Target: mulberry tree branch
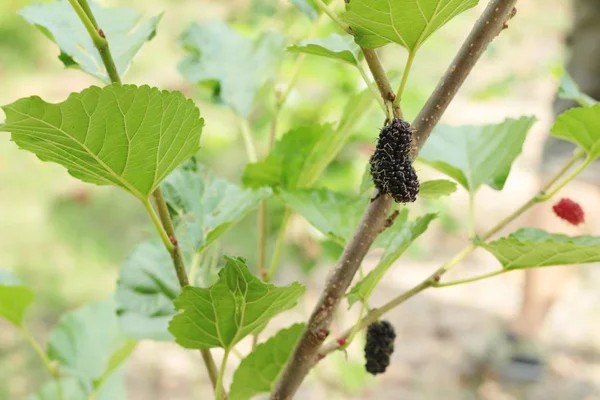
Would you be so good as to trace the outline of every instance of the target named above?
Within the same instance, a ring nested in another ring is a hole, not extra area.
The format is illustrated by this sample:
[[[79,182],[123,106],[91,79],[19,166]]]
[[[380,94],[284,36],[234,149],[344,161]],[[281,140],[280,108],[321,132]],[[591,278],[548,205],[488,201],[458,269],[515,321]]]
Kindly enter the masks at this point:
[[[272,400],[291,400],[310,369],[319,361],[319,349],[328,335],[333,316],[361,263],[382,227],[392,204],[392,198],[387,195],[378,195],[369,204],[352,238],[347,244],[339,260],[331,273],[320,298],[315,307],[303,333],[271,396]],[[490,42],[506,27],[506,23],[514,13],[513,8],[517,0],[491,0],[460,49],[457,55],[418,116],[413,126],[416,130],[413,153],[414,158],[429,136],[433,128],[440,118],[479,58]]]

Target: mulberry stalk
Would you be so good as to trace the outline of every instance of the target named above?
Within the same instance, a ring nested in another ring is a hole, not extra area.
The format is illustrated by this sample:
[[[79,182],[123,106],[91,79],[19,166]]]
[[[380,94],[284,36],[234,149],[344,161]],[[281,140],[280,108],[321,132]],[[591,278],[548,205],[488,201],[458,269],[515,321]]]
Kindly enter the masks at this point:
[[[382,192],[391,195],[395,201],[401,203],[414,202],[419,191],[419,182],[410,157],[412,130],[410,124],[396,117],[392,122],[383,128],[380,133],[375,151],[370,160],[370,171],[376,188]]]
[[[366,344],[364,349],[366,361],[366,371],[374,375],[385,372],[390,363],[390,357],[394,350],[394,342],[396,335],[393,326],[387,321],[372,322],[368,327],[367,332]]]

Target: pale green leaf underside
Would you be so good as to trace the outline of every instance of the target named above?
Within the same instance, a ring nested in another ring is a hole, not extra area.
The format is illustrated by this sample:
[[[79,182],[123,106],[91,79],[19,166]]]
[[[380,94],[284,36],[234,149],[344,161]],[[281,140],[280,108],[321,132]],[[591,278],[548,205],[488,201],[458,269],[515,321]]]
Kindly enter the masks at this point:
[[[188,80],[195,83],[209,84],[218,83],[217,97],[220,101],[231,107],[240,115],[246,117],[250,114],[257,94],[262,87],[274,77],[283,53],[285,39],[281,35],[270,32],[265,32],[257,39],[248,38],[239,34],[229,26],[220,21],[191,24],[181,36],[180,44],[189,53],[179,64],[179,70]]]
[[[507,237],[488,243],[479,245],[493,254],[501,263],[504,269],[518,269],[538,267],[589,263],[600,262],[600,237],[592,236],[583,236],[571,237],[559,234],[551,234],[542,230],[530,228],[519,230]]]
[[[389,241],[386,246],[385,251],[377,266],[352,288],[348,294],[348,302],[350,306],[357,301],[364,301],[368,300],[371,294],[381,280],[392,265],[420,235],[426,231],[431,221],[437,217],[437,214],[427,214],[412,221],[407,221],[408,212],[405,208],[389,230],[391,230]]]
[[[191,168],[179,168],[161,184],[167,203],[178,215],[178,221],[183,223],[192,240],[195,251],[200,253],[204,250],[229,228],[239,221],[259,204],[260,200],[271,191],[267,189],[253,190],[240,188],[224,179],[218,178],[203,165],[196,164]],[[190,164],[195,163],[195,160],[190,160]]]
[[[9,271],[0,270],[0,318],[3,318],[18,327],[22,326],[24,315],[34,299],[34,294],[31,289],[21,284],[19,279]]]
[[[0,130],[11,132],[13,141],[21,148],[35,153],[41,160],[55,162],[67,168],[70,174],[83,181],[103,185],[113,185],[125,189],[143,201],[154,191],[161,181],[183,161],[197,152],[203,124],[198,108],[179,92],[160,91],[148,86],[141,86],[112,84],[101,89],[93,86],[79,93],[73,93],[64,102],[55,104],[48,103],[36,96],[22,99],[2,107],[6,115],[6,123],[0,126]]]
[[[556,137],[572,142],[586,150],[590,158],[596,158],[600,157],[600,103],[591,107],[583,107],[573,108],[559,115],[554,125],[551,130],[551,134]]]
[[[120,321],[124,331],[128,336],[138,339],[163,340],[173,340],[173,336],[168,331],[168,323],[176,313],[173,302],[182,291],[172,265],[171,257],[160,240],[156,239],[143,242],[136,246],[124,262],[119,275],[116,296]],[[197,253],[193,251],[192,239],[187,229],[178,229],[176,233],[186,268],[189,274],[191,268],[198,268],[200,260]],[[202,273],[195,274],[193,285],[204,287],[211,285],[217,280],[216,272],[204,264],[200,269]]]
[[[394,42],[401,45],[411,52],[415,51],[430,35],[457,15],[475,6],[479,0],[351,0],[346,6],[347,12],[341,16],[351,27],[356,36],[357,43],[362,47],[375,48]]]
[[[260,393],[268,393],[272,391],[276,382],[284,367],[291,355],[295,345],[303,331],[305,324],[295,324],[288,328],[283,329],[263,343],[257,346],[254,351],[244,358],[235,372],[229,396],[230,400],[248,400]]]
[[[439,180],[433,180],[422,182],[420,186],[419,193],[419,197],[429,199],[435,199],[452,194],[457,190],[457,183],[447,180],[441,179]]]
[[[503,188],[511,169],[512,164],[520,153],[527,133],[535,121],[535,117],[522,117],[518,119],[508,119],[498,124],[475,126],[463,126],[455,127],[440,125],[436,127],[420,153],[419,160],[427,164],[454,179],[469,191],[474,192],[483,184],[488,185],[494,189],[499,190]]]
[[[179,312],[169,323],[169,330],[175,337],[176,342],[185,348],[205,349],[217,347],[229,349],[249,334],[265,326],[273,316],[294,306],[306,288],[296,282],[286,287],[279,287],[266,283],[252,275],[242,259],[226,257],[227,264],[219,273],[219,281],[209,288],[185,287],[182,293],[174,303]]]
[[[596,100],[581,91],[579,87],[569,74],[565,72],[561,79],[558,94],[560,98],[577,101],[581,106],[592,106],[599,103]]]
[[[67,0],[60,0],[49,3],[35,3],[22,9],[19,14],[29,22],[37,27],[59,46],[62,54],[60,58],[67,67],[77,67],[107,83],[111,82],[101,57],[85,27]],[[154,37],[157,25],[160,20],[161,16],[155,16],[144,21],[141,15],[133,10],[121,7],[105,8],[95,3],[90,1],[91,9],[109,44],[114,61],[120,76],[124,75],[128,69],[133,59],[144,43]]]
[[[76,376],[88,385],[100,387],[128,356],[135,347],[135,343],[125,336],[121,330],[116,313],[116,304],[112,298],[103,302],[87,305],[77,310],[64,314],[51,334],[48,346],[48,354],[51,360],[58,362],[62,371],[66,374]]]
[[[327,37],[321,38],[304,40],[293,46],[288,47],[288,51],[293,52],[310,54],[335,59],[340,60],[353,65],[357,65],[361,58],[361,54],[359,46],[354,42],[353,37],[349,35],[343,36],[333,33]]]

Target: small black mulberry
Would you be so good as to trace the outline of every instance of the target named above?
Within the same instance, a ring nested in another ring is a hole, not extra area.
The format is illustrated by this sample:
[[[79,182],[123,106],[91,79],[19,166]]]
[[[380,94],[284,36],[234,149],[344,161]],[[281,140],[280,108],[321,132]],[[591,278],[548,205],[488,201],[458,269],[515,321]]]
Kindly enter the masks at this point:
[[[417,175],[412,165],[412,161],[410,157],[412,130],[410,124],[396,117],[392,122],[383,128],[380,133],[375,151],[370,160],[370,171],[375,185],[377,189],[392,196],[396,202],[402,203],[415,202],[420,187]]]
[[[368,372],[374,375],[379,374],[384,372],[390,363],[390,357],[394,350],[394,342],[396,335],[393,326],[387,321],[372,322],[368,327],[367,332],[366,344],[364,349],[365,353],[366,363],[365,367]]]

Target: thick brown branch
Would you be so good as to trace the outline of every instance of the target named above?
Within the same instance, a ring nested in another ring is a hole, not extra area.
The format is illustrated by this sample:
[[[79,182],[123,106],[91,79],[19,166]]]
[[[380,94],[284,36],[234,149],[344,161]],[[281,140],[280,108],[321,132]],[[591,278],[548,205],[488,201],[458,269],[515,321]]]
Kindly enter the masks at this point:
[[[352,239],[347,245],[330,276],[320,298],[313,311],[306,328],[272,394],[270,399],[277,400],[291,399],[309,371],[319,361],[319,350],[328,332],[334,314],[364,257],[384,224],[393,200],[387,194],[378,197],[369,204]],[[516,0],[491,0],[450,66],[414,123],[416,134],[413,156],[417,155],[435,125],[487,46],[501,30],[511,15]],[[382,83],[377,82],[383,96],[387,89]]]

